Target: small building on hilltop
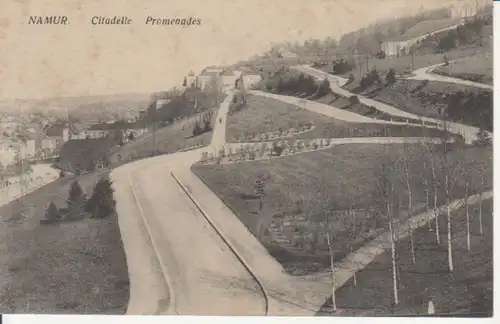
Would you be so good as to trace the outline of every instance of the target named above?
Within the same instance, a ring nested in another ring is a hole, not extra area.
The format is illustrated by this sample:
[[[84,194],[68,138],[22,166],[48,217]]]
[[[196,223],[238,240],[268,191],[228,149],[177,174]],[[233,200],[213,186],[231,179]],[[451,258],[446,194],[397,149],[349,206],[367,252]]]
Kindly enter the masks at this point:
[[[446,31],[454,29],[466,22],[461,18],[451,18],[453,19],[433,20],[421,21],[408,30],[402,35],[394,37],[382,43],[381,49],[385,52],[387,58],[398,57],[409,54],[411,48],[427,37]]]

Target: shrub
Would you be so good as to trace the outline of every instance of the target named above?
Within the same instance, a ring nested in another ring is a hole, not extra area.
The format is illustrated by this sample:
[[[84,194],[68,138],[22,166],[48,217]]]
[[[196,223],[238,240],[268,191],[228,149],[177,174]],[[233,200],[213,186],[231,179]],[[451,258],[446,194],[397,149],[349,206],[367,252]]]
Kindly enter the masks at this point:
[[[327,78],[325,78],[319,86],[317,93],[318,96],[322,97],[330,93],[330,84]]]
[[[492,140],[490,135],[485,131],[483,130],[479,130],[477,134],[477,138],[474,142],[475,145],[480,146],[488,146],[492,144]]]
[[[355,68],[355,65],[352,63],[350,63],[343,59],[339,59],[333,62],[333,74],[338,75],[345,74],[351,71]]]
[[[355,95],[352,95],[349,99],[349,101],[351,105],[357,104],[361,103],[360,102],[359,98]]]
[[[384,59],[386,58],[386,54],[385,51],[382,50],[380,51],[376,54],[377,59]]]
[[[51,202],[48,207],[45,214],[45,218],[39,222],[42,224],[46,224],[55,222],[61,219],[60,211],[59,210],[55,204],[54,202]]]
[[[351,73],[351,75],[350,73],[346,84],[350,84],[354,82],[355,81],[355,77],[354,74]]]
[[[396,81],[396,70],[392,68],[390,68],[386,76],[386,80],[389,85],[394,84]]]
[[[377,70],[375,69],[373,69],[363,77],[360,81],[359,85],[361,90],[364,90],[373,85],[376,83],[380,83],[381,82],[379,74]]]
[[[73,214],[80,214],[83,210],[85,205],[86,199],[85,193],[83,192],[82,188],[78,182],[79,181],[74,181],[71,185],[67,201],[70,213]],[[77,215],[72,215],[75,216]]]
[[[107,179],[101,178],[95,186],[91,197],[87,203],[87,211],[91,214],[93,218],[104,218],[114,214],[115,212],[116,203],[113,197],[113,191],[112,184],[111,180]]]
[[[272,146],[273,152],[274,152],[276,156],[280,156],[283,153],[284,147],[280,146],[275,143],[273,143],[273,148]]]

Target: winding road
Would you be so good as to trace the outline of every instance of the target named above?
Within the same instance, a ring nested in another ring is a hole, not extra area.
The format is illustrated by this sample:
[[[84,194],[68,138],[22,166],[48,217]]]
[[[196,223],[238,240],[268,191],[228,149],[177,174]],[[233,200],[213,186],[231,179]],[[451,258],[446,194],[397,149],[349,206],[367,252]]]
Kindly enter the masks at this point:
[[[471,81],[453,77],[441,75],[436,73],[431,73],[439,67],[444,66],[444,62],[439,64],[433,65],[418,69],[412,72],[412,76],[406,78],[408,79],[419,80],[424,80],[444,82],[460,84],[468,86],[486,89],[493,90],[493,86],[492,85],[476,82]],[[451,64],[460,60],[458,60],[448,62]]]
[[[332,75],[324,71],[318,70],[306,65],[300,65],[292,67],[301,72],[322,80],[326,78],[330,83],[330,87],[333,92],[341,96],[348,98],[355,95],[359,98],[360,102],[366,105],[371,106],[380,111],[391,115],[421,120],[428,122],[437,124],[440,129],[444,129],[445,122],[441,120],[427,117],[420,116],[410,113],[404,111],[390,105],[356,94],[350,92],[342,88],[341,87],[347,83],[347,79]],[[477,139],[478,128],[471,126],[453,122],[446,122],[447,130],[453,133],[461,135],[464,137],[466,143],[471,143]]]
[[[286,274],[281,266],[239,220],[237,216],[190,170],[191,165],[199,160],[203,152],[216,152],[227,145],[225,136],[227,115],[233,94],[229,94],[220,106],[215,123],[211,144],[207,147],[185,152],[159,156],[130,163],[114,169],[111,174],[117,203],[117,209],[131,283],[127,314],[208,315],[314,315],[332,292],[331,276],[327,273],[310,276],[293,276]],[[366,117],[331,108],[323,114],[341,119],[358,122],[375,122]],[[363,263],[358,263],[358,269],[364,268],[380,251],[375,249],[368,258],[366,251],[356,252],[338,264],[341,270],[343,264],[352,263],[348,258],[356,258],[363,254]],[[352,276],[352,270],[335,272],[336,285],[340,285]],[[318,112],[326,107],[301,102],[304,108]],[[365,140],[371,143],[385,143],[387,138]],[[350,143],[353,139],[337,139],[337,143]],[[407,141],[398,138],[396,142]]]

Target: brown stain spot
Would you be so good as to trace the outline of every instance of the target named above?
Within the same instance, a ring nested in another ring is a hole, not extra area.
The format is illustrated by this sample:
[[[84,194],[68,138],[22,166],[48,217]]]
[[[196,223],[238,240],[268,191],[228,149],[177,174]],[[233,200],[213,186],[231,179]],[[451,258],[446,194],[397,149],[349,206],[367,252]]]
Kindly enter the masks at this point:
[[[10,25],[10,20],[7,18],[0,18],[0,29],[9,27]]]

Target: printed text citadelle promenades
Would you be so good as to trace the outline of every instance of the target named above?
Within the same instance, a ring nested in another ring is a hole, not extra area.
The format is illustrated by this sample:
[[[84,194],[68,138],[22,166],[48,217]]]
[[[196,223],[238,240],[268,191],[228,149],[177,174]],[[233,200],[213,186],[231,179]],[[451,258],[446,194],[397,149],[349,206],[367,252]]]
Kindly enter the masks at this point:
[[[168,26],[176,25],[185,26],[192,26],[201,25],[202,19],[190,17],[181,18],[177,17],[168,17],[170,18],[148,16],[142,20],[145,25]],[[129,25],[133,23],[133,19],[128,16],[93,16],[89,22],[93,25]],[[28,24],[41,25],[41,24],[58,25],[67,25],[71,23],[71,17],[67,16],[29,16]]]

